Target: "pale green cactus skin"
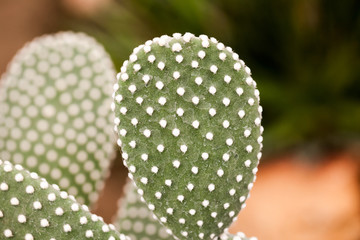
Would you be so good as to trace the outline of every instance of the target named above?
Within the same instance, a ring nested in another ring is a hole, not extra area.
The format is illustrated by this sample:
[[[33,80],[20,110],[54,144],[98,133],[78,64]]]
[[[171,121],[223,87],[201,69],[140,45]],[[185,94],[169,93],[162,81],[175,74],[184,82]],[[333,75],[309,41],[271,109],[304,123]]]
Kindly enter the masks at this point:
[[[226,47],[215,39],[204,36],[196,37],[191,34],[174,34],[174,37],[164,36],[149,41],[135,49],[129,60],[125,62],[118,76],[118,83],[114,85],[114,102],[112,106],[115,113],[115,129],[119,134],[118,145],[122,147],[124,163],[129,169],[129,176],[135,181],[139,193],[145,200],[149,208],[176,239],[217,239],[236,218],[237,214],[245,205],[245,201],[256,177],[257,167],[261,157],[262,139],[261,115],[262,109],[259,103],[259,92],[248,68],[230,48]]]
[[[27,44],[14,58],[0,81],[0,157],[4,160],[9,160],[15,164],[19,164],[45,178],[51,183],[55,183],[76,197],[78,201],[91,206],[98,199],[98,193],[102,188],[114,151],[115,140],[112,128],[113,114],[110,108],[114,72],[112,63],[108,55],[100,44],[90,37],[79,33],[64,32],[40,37]]]
[[[35,173],[31,173],[26,170],[20,165],[14,165],[7,161],[0,160],[0,239],[8,239],[41,240],[47,239],[52,240],[84,239],[119,240],[131,240],[128,237],[115,231],[114,226],[105,224],[101,217],[91,214],[86,206],[82,205],[75,201],[74,197],[59,189],[58,185],[50,185],[46,180],[41,178]]]
[[[166,233],[167,229],[156,219],[155,219],[153,214],[148,208],[146,204],[141,200],[141,196],[137,193],[137,189],[132,181],[128,181],[124,188],[125,196],[118,201],[119,209],[117,214],[113,223],[117,230],[130,237],[131,240],[141,240],[164,239],[171,240],[175,238]],[[231,234],[227,232],[222,234],[219,238],[221,240],[258,240],[255,237],[247,238],[244,233]]]
[[[125,196],[118,201],[119,209],[117,214],[113,223],[118,231],[129,236],[133,240],[150,240],[155,239],[159,240],[164,239],[174,239],[166,232],[166,228],[160,224],[158,220],[154,218],[153,213],[149,210],[147,206],[141,199],[140,195],[137,193],[137,189],[132,181],[128,181],[124,188],[124,192]]]
[[[259,240],[255,237],[249,237],[251,238],[246,237],[244,233],[240,232],[239,232],[236,234],[231,234],[227,232],[221,235],[219,239],[222,240]]]

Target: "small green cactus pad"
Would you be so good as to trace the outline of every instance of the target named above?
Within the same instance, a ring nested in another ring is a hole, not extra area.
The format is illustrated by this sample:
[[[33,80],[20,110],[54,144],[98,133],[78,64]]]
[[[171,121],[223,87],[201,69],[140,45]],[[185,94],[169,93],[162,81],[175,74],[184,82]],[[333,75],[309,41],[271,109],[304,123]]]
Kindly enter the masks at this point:
[[[0,239],[48,240],[89,239],[94,239],[113,240],[117,239],[124,240],[131,240],[124,235],[118,233],[113,225],[108,225],[103,222],[102,218],[90,213],[85,205],[81,205],[75,201],[74,197],[59,189],[58,185],[50,185],[45,179],[41,179],[36,173],[31,173],[26,170],[20,165],[13,165],[9,162],[0,160]]]
[[[220,236],[220,240],[258,240],[256,239],[258,238],[254,237],[247,238],[244,233],[240,232],[239,232],[235,234],[231,234],[227,232],[225,233],[224,233]]]
[[[137,189],[131,180],[124,186],[125,197],[119,200],[119,208],[118,213],[115,219],[114,224],[117,230],[130,237],[131,240],[148,240],[173,239],[166,231],[165,227],[161,225],[157,219],[154,219],[154,215],[148,208],[146,204],[142,201],[140,196],[137,192]]]
[[[37,172],[51,183],[55,183],[76,197],[80,203],[91,204],[97,200],[98,192],[102,187],[104,177],[107,173],[114,150],[113,146],[116,140],[113,136],[113,114],[110,108],[113,79],[115,75],[111,60],[101,45],[91,38],[83,34],[65,32],[59,34],[40,37],[25,46],[13,59],[1,81],[0,90],[0,157],[4,160],[8,160],[16,164],[20,164],[31,171]]]
[[[242,208],[255,179],[258,163],[261,156],[262,138],[261,115],[262,109],[259,103],[259,92],[256,88],[256,84],[250,75],[250,70],[232,49],[214,39],[204,36],[196,37],[188,33],[184,35],[177,34],[155,38],[136,48],[128,61],[125,61],[118,76],[118,84],[114,85],[114,103],[111,108],[115,111],[115,128],[119,134],[118,145],[122,147],[124,163],[129,169],[129,175],[135,182],[149,207],[166,227],[170,229],[175,237],[181,239],[216,239],[233,220]]]

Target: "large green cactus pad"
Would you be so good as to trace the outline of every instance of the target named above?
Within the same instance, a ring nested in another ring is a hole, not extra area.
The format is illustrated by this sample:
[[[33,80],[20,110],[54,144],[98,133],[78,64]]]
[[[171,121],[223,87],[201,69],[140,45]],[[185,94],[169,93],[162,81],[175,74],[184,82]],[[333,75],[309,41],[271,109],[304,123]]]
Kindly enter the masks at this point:
[[[81,205],[75,201],[74,197],[59,189],[58,185],[50,185],[45,179],[41,179],[36,173],[31,173],[23,169],[22,165],[13,165],[9,162],[0,160],[0,239],[45,240],[91,239],[112,240],[118,239],[123,240],[130,240],[126,236],[115,231],[113,225],[108,225],[103,222],[102,218],[90,213],[85,205]]]
[[[128,61],[125,61],[118,76],[118,83],[114,87],[114,95],[115,127],[119,135],[118,144],[122,147],[124,162],[129,169],[130,174],[149,207],[166,227],[170,229],[175,237],[181,239],[215,239],[228,227],[242,207],[253,184],[258,163],[261,156],[262,138],[261,115],[262,109],[259,104],[259,92],[256,88],[256,84],[250,75],[250,70],[230,48],[226,47],[215,39],[204,36],[196,37],[188,33],[183,36],[179,34],[154,39],[136,48]]]
[[[83,34],[66,32],[57,34],[40,37],[28,44],[14,57],[0,83],[0,158],[20,164],[31,171],[37,172],[51,183],[55,183],[76,197],[79,202],[89,205],[95,202],[109,166],[114,144],[112,125],[113,115],[110,109],[112,87],[115,74],[109,57],[102,47],[94,39]]]
[[[151,240],[155,239],[159,240],[164,239],[174,239],[166,232],[166,228],[160,224],[158,220],[154,218],[153,214],[148,208],[146,204],[142,201],[140,196],[137,192],[137,189],[132,181],[130,181],[125,185],[124,190],[125,196],[118,201],[119,209],[115,219],[114,224],[117,230],[128,236],[133,240]]]

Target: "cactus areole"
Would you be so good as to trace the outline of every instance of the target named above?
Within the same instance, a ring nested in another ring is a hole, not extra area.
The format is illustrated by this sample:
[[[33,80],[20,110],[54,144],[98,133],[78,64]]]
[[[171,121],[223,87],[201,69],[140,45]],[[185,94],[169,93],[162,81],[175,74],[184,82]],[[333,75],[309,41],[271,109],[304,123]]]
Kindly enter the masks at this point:
[[[118,143],[123,152],[124,164],[129,168],[129,177],[135,181],[139,193],[159,220],[176,239],[214,239],[219,237],[235,219],[244,204],[253,185],[258,164],[261,157],[262,139],[261,115],[262,109],[259,103],[259,92],[253,79],[250,70],[232,49],[214,39],[203,35],[196,37],[189,33],[155,38],[134,49],[128,61],[125,61],[118,76],[118,82],[114,86],[113,103],[112,108],[115,113],[115,129],[119,136]]]

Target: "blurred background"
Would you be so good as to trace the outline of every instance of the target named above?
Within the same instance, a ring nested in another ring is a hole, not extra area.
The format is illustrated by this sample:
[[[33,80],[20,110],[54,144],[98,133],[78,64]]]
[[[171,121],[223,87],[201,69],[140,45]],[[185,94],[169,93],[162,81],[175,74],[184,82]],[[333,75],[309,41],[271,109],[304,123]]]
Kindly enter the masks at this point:
[[[40,35],[65,30],[83,31],[94,37],[105,46],[118,70],[131,53],[133,48],[149,39],[165,34],[192,32],[197,35],[204,34],[214,37],[235,50],[251,69],[261,94],[261,104],[264,109],[263,118],[264,132],[264,154],[257,179],[246,207],[241,213],[238,220],[230,230],[234,232],[240,230],[251,236],[256,236],[261,240],[360,240],[360,0],[333,1],[319,0],[274,0],[270,1],[252,0],[62,0],[55,1],[41,0],[0,0],[0,73],[4,72],[7,64],[18,50],[27,42]],[[126,171],[122,166],[121,159],[117,159],[103,195],[95,211],[109,222],[116,209],[116,200],[122,193],[121,186],[125,183]]]

